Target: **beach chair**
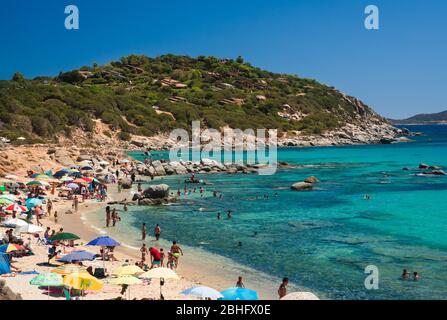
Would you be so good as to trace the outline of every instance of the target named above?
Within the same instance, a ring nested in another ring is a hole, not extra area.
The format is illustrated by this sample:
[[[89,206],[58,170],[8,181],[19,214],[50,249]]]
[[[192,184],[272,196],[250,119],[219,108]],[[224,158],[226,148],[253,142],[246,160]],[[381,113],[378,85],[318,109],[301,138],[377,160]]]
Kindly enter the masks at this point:
[[[46,238],[42,237],[38,237],[37,241],[36,242],[37,245],[47,245],[49,244]]]

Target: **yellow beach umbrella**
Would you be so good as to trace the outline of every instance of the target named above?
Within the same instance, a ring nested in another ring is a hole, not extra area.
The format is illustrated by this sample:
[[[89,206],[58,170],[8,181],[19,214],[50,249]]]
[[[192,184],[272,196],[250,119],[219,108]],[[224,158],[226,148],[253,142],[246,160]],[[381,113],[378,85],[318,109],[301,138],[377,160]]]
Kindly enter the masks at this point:
[[[128,265],[126,266],[122,266],[117,268],[117,269],[111,274],[119,277],[120,276],[127,276],[125,275],[135,276],[140,275],[144,273],[144,270],[139,267],[135,265]]]
[[[161,267],[159,268],[154,268],[144,273],[139,276],[141,278],[146,278],[153,279],[151,278],[166,279],[174,279],[178,280],[179,278],[177,274],[172,270],[168,268]]]
[[[84,272],[85,273],[72,273],[64,277],[64,285],[68,286],[74,289],[81,290],[92,290],[94,291],[99,290],[103,288],[103,282],[98,279],[94,277],[88,273]]]
[[[64,264],[52,270],[51,271],[51,272],[63,275],[68,275],[74,273],[87,273],[86,268],[78,265],[72,264]]]
[[[119,277],[118,277],[110,280],[110,284],[119,285],[135,285],[142,284],[143,282],[143,281],[133,276],[129,275],[124,275]]]

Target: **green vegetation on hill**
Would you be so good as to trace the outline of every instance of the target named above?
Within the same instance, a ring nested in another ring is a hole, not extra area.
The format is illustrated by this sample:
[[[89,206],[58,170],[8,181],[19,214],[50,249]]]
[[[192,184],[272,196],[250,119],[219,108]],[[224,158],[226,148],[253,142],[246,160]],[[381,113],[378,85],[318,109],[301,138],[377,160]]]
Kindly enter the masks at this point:
[[[0,81],[0,135],[13,139],[25,135],[31,142],[36,139],[53,140],[56,134],[69,135],[74,127],[79,127],[86,131],[92,131],[94,127],[92,119],[100,119],[114,129],[122,131],[121,139],[129,139],[129,134],[152,135],[156,133],[169,131],[174,128],[189,128],[192,120],[202,120],[203,125],[214,128],[220,128],[227,125],[233,128],[276,128],[283,132],[291,130],[300,130],[306,133],[317,133],[336,128],[354,119],[360,113],[374,113],[368,108],[360,110],[335,89],[321,84],[316,81],[291,75],[275,74],[252,66],[239,57],[235,60],[201,56],[194,58],[184,56],[166,55],[154,58],[143,56],[131,55],[106,65],[85,67],[60,74],[56,77],[39,77],[27,81],[20,73],[16,73],[10,81]],[[303,119],[288,120],[286,114],[306,114]]]

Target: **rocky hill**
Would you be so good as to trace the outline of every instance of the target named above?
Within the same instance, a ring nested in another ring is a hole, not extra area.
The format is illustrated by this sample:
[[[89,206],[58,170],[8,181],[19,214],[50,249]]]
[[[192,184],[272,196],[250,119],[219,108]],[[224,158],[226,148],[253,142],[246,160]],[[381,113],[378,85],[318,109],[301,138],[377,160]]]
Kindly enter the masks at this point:
[[[165,134],[175,128],[190,129],[192,120],[202,120],[202,127],[221,129],[227,127],[244,129],[249,128],[275,128],[279,130],[280,145],[320,145],[379,142],[384,136],[395,136],[396,130],[386,120],[356,98],[348,96],[333,88],[309,79],[304,79],[294,75],[276,74],[252,66],[239,57],[235,60],[201,56],[194,58],[184,56],[166,55],[154,58],[132,55],[105,65],[85,66],[79,69],[61,73],[56,77],[38,77],[27,81],[19,72],[15,74],[12,80],[0,82],[0,136],[9,139],[14,143],[56,143],[67,140],[91,142],[99,123],[103,124],[102,138],[112,143],[117,140],[129,141],[136,137],[148,137]]]
[[[447,110],[442,112],[429,114],[419,114],[406,119],[398,120],[391,120],[392,123],[399,124],[432,124],[443,123],[447,123]]]

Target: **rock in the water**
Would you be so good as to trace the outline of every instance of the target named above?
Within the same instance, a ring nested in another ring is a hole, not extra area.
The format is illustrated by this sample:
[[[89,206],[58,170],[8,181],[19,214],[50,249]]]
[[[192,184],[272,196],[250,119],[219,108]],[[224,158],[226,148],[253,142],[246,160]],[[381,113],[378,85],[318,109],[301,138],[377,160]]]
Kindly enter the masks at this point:
[[[433,170],[431,173],[435,175],[446,175],[446,173],[442,170]]]
[[[304,182],[314,184],[312,183],[317,183],[319,181],[315,176],[311,176],[307,178],[304,181]]]
[[[166,175],[166,172],[161,162],[162,161],[157,160],[155,161],[153,161],[152,164],[153,167],[157,176],[162,176]]]
[[[292,190],[300,191],[307,190],[312,190],[313,188],[313,184],[311,183],[303,182],[300,182],[293,184],[291,187]]]
[[[419,169],[428,169],[430,166],[426,164],[422,163],[420,164],[419,165]]]
[[[155,199],[159,199],[168,198],[169,196],[169,186],[165,184],[160,184],[158,185],[151,185],[143,192],[144,196],[144,198]]]

